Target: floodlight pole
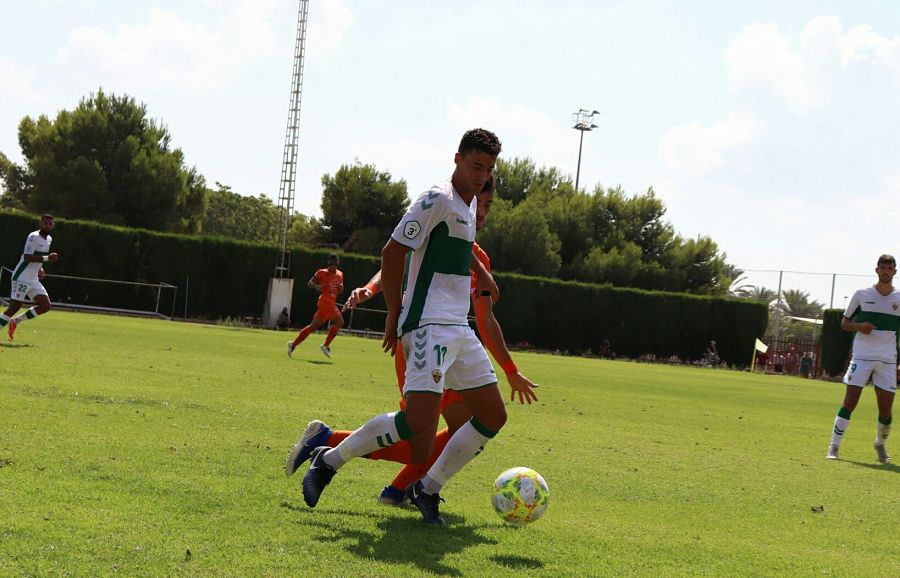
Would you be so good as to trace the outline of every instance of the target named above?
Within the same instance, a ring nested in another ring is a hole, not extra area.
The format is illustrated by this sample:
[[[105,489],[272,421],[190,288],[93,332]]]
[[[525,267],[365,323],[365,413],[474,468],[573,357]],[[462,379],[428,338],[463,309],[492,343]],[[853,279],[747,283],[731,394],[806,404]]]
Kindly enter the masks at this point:
[[[593,123],[594,116],[601,114],[598,110],[589,111],[583,108],[572,114],[572,128],[580,132],[578,159],[576,173],[575,191],[579,191],[580,171],[580,167],[582,155],[583,140],[584,132],[592,130],[598,126]]]

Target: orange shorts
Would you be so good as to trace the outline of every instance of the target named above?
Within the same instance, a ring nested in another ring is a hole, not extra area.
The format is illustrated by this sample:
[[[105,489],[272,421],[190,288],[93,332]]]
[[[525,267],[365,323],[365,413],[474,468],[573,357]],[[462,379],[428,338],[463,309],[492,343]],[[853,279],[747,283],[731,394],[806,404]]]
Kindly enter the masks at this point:
[[[320,299],[317,304],[317,310],[315,315],[326,320],[333,321],[341,317],[341,312],[334,301]]]

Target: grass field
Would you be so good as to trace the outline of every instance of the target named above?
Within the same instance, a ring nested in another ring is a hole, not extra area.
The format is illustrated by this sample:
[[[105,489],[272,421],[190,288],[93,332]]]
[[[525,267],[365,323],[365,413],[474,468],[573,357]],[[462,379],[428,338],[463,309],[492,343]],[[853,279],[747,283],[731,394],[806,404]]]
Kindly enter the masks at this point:
[[[15,342],[0,345],[0,576],[555,576],[900,576],[900,467],[878,465],[871,445],[875,430],[874,395],[866,390],[846,436],[840,463],[824,460],[834,415],[844,392],[840,384],[726,371],[516,353],[521,370],[541,385],[538,405],[508,405],[510,421],[499,436],[444,489],[446,528],[424,525],[416,511],[379,505],[374,498],[397,471],[397,464],[356,459],[340,471],[314,511],[304,505],[297,476],[285,479],[282,461],[309,419],[319,418],[336,427],[353,429],[373,415],[394,409],[398,398],[391,363],[374,340],[338,336],[330,361],[317,350],[323,335],[312,336],[289,360],[284,349],[288,333],[55,312],[20,326]],[[501,470],[523,464],[538,470],[550,484],[551,506],[542,520],[522,529],[504,526],[489,504],[491,481]]]

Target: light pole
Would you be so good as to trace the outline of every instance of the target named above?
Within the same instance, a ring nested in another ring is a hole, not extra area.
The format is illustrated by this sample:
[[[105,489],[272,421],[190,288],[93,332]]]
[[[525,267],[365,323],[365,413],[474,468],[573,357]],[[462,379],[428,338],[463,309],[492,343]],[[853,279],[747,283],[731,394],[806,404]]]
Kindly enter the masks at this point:
[[[576,177],[575,190],[578,191],[580,175],[580,167],[582,152],[583,138],[584,132],[592,130],[598,126],[593,123],[594,117],[600,114],[598,110],[589,111],[583,108],[572,114],[572,128],[580,131],[578,161],[576,173]]]

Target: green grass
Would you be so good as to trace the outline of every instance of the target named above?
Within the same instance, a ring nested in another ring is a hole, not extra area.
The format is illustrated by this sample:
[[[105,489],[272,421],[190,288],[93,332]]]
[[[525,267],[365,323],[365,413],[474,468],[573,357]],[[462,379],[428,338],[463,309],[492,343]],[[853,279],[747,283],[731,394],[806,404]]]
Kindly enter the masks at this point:
[[[900,510],[900,467],[878,465],[874,459],[875,406],[872,391],[865,392],[842,447],[843,462],[823,459],[843,385],[715,370],[516,353],[519,368],[542,386],[535,406],[507,405],[511,418],[501,434],[444,489],[446,528],[425,526],[416,511],[379,506],[373,498],[398,470],[397,464],[356,459],[340,471],[314,511],[304,506],[297,477],[283,477],[283,458],[310,418],[341,428],[353,429],[375,414],[395,409],[398,397],[390,358],[380,353],[379,341],[339,336],[330,361],[317,350],[323,336],[313,336],[288,359],[284,351],[288,333],[56,312],[21,325],[15,341],[0,348],[0,576],[617,576],[899,576],[900,560],[896,533]],[[503,469],[521,464],[537,469],[551,485],[551,505],[544,518],[520,530],[503,525],[489,504],[491,481]]]

